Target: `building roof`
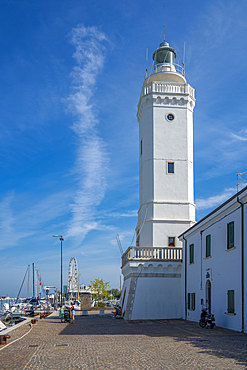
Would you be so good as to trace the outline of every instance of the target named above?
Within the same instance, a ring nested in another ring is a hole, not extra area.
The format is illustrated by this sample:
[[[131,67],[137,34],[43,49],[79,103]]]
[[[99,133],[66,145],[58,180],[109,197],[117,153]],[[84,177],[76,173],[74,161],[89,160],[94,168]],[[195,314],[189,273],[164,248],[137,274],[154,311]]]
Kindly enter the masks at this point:
[[[225,206],[233,200],[235,199],[233,198],[237,198],[246,191],[247,191],[247,186],[241,190],[226,201],[218,207],[203,218],[188,229],[183,232],[183,233],[178,236],[178,238],[180,238],[190,231],[195,228],[199,225],[201,224],[208,218]]]

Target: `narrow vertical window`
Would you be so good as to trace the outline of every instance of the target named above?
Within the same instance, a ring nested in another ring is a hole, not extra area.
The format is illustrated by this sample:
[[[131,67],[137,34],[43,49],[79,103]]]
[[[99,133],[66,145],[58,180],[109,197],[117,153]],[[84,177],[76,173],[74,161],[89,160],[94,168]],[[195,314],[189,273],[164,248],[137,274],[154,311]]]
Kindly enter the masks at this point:
[[[207,235],[206,238],[206,257],[210,257],[211,255],[211,235]]]
[[[125,297],[126,293],[126,289],[125,289],[122,302],[121,307],[125,306],[124,305]]]
[[[234,305],[234,290],[228,290],[228,313],[234,313],[235,308]]]
[[[235,248],[234,247],[234,221],[233,221],[227,224],[227,249]]]
[[[141,157],[142,155],[142,141],[141,139],[140,147]]]
[[[169,173],[174,173],[174,162],[168,162],[168,170],[167,168],[168,172]]]
[[[191,296],[190,298],[190,293],[188,293],[188,303],[187,301],[188,305],[188,309],[190,310],[190,302]]]
[[[188,303],[187,301],[188,310],[195,310],[195,293],[188,293]]]
[[[191,244],[189,249],[190,251],[190,263],[194,263],[194,244]]]
[[[195,310],[195,293],[191,293],[191,310]]]
[[[139,246],[140,238],[140,231],[141,230],[137,229],[136,236],[136,246]]]
[[[175,247],[175,237],[168,237],[168,246]]]

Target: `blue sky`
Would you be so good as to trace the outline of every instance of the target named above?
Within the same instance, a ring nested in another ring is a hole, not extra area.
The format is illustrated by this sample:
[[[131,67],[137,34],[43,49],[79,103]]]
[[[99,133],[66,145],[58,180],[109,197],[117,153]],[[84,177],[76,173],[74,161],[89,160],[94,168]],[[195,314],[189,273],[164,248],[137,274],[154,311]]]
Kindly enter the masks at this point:
[[[16,296],[28,264],[35,263],[46,285],[60,285],[60,242],[53,234],[63,235],[63,262],[64,284],[66,284],[70,257],[76,257],[81,275],[81,282],[86,284],[98,276],[110,282],[111,287],[119,287],[120,255],[115,236],[119,233],[124,251],[131,244],[137,222],[138,198],[138,126],[136,118],[137,105],[146,67],[146,49],[148,48],[148,68],[152,65],[151,55],[163,39],[163,5],[166,13],[166,39],[182,59],[185,42],[186,48],[186,73],[191,84],[196,90],[196,107],[194,113],[195,202],[197,206],[197,216],[201,218],[236,192],[236,173],[247,171],[247,137],[246,78],[247,40],[247,1],[175,1],[170,2],[136,1],[63,1],[49,0],[6,1],[0,0],[1,46],[0,71],[0,155],[1,177],[0,200],[0,295]]]

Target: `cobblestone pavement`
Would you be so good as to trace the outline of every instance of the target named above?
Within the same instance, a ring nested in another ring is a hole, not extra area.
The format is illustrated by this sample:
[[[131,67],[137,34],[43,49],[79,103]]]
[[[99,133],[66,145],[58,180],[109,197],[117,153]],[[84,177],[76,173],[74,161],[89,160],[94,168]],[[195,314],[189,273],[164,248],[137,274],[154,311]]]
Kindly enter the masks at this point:
[[[75,324],[63,323],[55,316],[40,320],[25,337],[0,351],[0,370],[6,370],[39,370],[51,369],[68,370],[73,369],[98,370],[109,369],[113,370],[160,369],[175,369],[179,370],[192,369],[223,369],[247,369],[247,335],[216,327],[214,330],[200,328],[198,324],[181,320],[161,320],[135,321],[127,322],[123,320],[113,320],[109,314],[102,316],[93,314],[86,317],[76,316]],[[25,325],[13,331],[9,343],[29,331],[29,326]]]

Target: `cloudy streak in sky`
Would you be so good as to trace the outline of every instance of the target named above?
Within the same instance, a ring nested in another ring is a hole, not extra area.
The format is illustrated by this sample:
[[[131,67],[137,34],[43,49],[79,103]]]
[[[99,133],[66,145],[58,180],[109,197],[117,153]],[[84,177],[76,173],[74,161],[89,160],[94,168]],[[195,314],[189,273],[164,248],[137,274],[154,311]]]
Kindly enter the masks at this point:
[[[219,206],[220,204],[225,202],[228,199],[233,196],[236,192],[236,188],[226,188],[228,189],[224,189],[224,190],[221,194],[209,197],[204,199],[200,198],[199,197],[196,201],[196,209],[199,210],[209,209],[215,207]]]
[[[74,202],[71,206],[72,215],[72,219],[69,225],[68,236],[77,237],[81,241],[90,230],[98,229],[99,223],[94,218],[96,208],[101,202],[104,197],[106,189],[106,175],[108,164],[108,157],[106,149],[106,145],[99,135],[97,128],[98,122],[94,112],[95,108],[92,99],[96,85],[97,77],[102,71],[104,64],[106,50],[102,42],[107,40],[104,34],[100,32],[94,27],[85,28],[84,26],[79,26],[71,32],[71,41],[76,50],[73,56],[77,63],[71,74],[72,80],[72,91],[68,99],[69,107],[75,118],[72,128],[78,137],[76,160],[74,171],[77,181],[78,189],[74,197]]]

